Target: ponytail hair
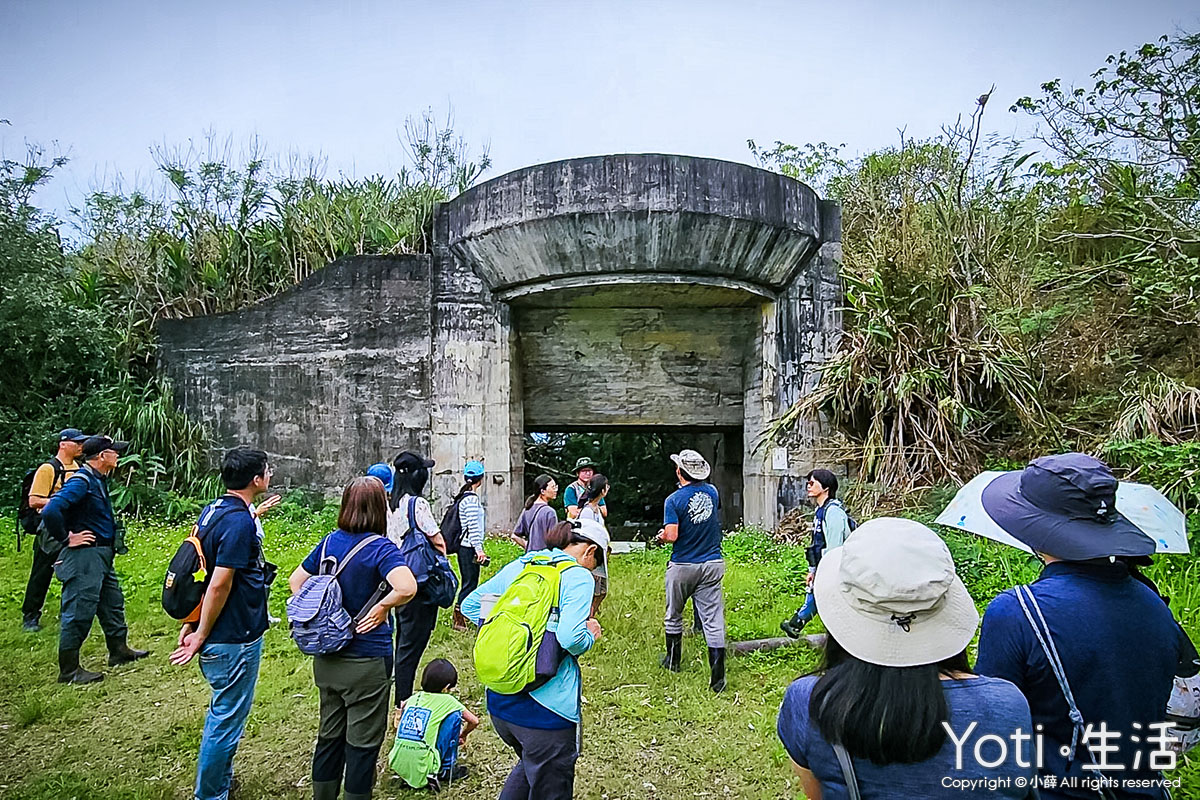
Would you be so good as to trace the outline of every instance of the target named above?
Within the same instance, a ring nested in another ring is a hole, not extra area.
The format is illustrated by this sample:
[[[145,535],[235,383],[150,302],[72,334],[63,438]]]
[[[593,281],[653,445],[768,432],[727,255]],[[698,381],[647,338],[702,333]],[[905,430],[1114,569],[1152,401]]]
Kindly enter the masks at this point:
[[[530,510],[549,484],[555,479],[548,474],[540,474],[534,480],[534,493],[526,498],[524,505],[524,510]]]
[[[579,507],[581,508],[596,499],[602,496],[609,485],[608,479],[603,474],[595,473],[589,482],[584,494],[579,498]]]
[[[546,531],[545,538],[545,549],[563,549],[571,543],[574,527],[570,521],[563,521],[556,524]]]

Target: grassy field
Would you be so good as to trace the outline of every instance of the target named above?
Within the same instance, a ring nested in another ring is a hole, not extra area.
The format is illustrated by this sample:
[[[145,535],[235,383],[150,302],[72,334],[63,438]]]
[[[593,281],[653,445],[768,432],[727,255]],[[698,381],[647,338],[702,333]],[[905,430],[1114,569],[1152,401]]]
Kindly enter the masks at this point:
[[[175,669],[166,662],[178,629],[157,604],[163,568],[187,527],[133,522],[129,529],[130,554],[118,560],[134,645],[154,650],[150,659],[107,672],[104,682],[84,688],[56,684],[57,589],[54,585],[41,634],[21,633],[19,608],[30,557],[27,549],[17,555],[11,535],[0,546],[0,798],[189,798],[208,690],[195,665]],[[605,638],[582,662],[585,694],[584,749],[578,766],[577,797],[610,800],[653,797],[770,798],[802,796],[774,730],[776,711],[788,682],[814,665],[815,654],[800,647],[731,659],[728,691],[716,697],[709,690],[703,639],[685,637],[683,673],[674,676],[661,670],[664,550],[614,558],[611,591],[601,615]],[[308,659],[299,653],[281,625],[268,631],[256,702],[235,764],[244,797],[309,797],[309,760],[319,711]],[[727,538],[726,598],[731,639],[775,636],[778,622],[796,607],[803,578],[802,553],[745,530]],[[948,537],[964,578],[982,607],[996,591],[1037,574],[1020,555],[974,538]],[[285,576],[332,525],[332,512],[288,508],[267,523],[267,553]],[[486,718],[463,752],[472,776],[442,797],[495,797],[515,759],[490,729]],[[482,692],[472,673],[469,635],[452,632],[444,613],[425,658],[447,657],[460,667],[459,697],[475,711],[482,711]],[[1176,605],[1194,636],[1199,589],[1193,560],[1179,557],[1156,569],[1175,591]],[[103,640],[97,625],[84,651],[84,664],[96,670],[104,663]],[[494,569],[516,555],[516,548],[503,541],[488,541]],[[413,797],[423,794],[394,784],[385,774],[376,795],[382,797]],[[1200,797],[1200,780],[1185,766],[1185,797]],[[282,616],[283,582],[270,598],[274,614]]]

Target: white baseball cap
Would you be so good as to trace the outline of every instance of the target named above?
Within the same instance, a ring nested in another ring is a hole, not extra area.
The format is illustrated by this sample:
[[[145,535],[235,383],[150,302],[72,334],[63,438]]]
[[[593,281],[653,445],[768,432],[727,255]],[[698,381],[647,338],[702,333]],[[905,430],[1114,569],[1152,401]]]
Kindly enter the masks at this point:
[[[610,543],[610,536],[604,525],[592,519],[576,519],[570,521],[573,529],[573,533],[597,545],[598,550],[597,566],[591,571],[596,575],[607,578],[607,553]]]

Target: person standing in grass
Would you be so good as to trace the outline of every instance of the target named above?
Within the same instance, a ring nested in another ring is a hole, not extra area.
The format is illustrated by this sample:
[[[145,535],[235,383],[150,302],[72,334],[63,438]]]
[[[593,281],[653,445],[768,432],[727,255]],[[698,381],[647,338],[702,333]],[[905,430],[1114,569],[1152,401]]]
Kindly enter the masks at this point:
[[[814,588],[828,633],[822,667],[788,686],[778,715],[777,730],[809,800],[850,797],[943,800],[982,796],[1020,800],[1034,795],[1029,787],[1034,776],[1031,713],[1020,691],[1008,681],[973,674],[965,652],[978,626],[979,615],[956,571],[950,552],[937,534],[918,522],[884,517],[862,525],[845,545],[829,553],[816,573]],[[968,790],[946,784],[947,778],[968,782],[995,779],[995,788]],[[976,755],[1001,762],[983,767]],[[1012,739],[1019,730],[1024,736],[1023,746]]]
[[[526,498],[523,510],[518,519],[513,531],[512,540],[529,552],[545,549],[545,537],[547,532],[558,523],[557,513],[550,503],[558,494],[558,486],[554,478],[546,473],[536,477],[534,481],[534,493]]]
[[[801,608],[789,619],[780,624],[781,629],[791,638],[799,638],[805,625],[817,615],[817,606],[812,588],[817,565],[827,552],[843,545],[850,532],[850,519],[841,501],[837,499],[838,480],[830,470],[817,469],[809,473],[807,480],[807,493],[816,508],[812,533],[812,544],[805,552],[809,565],[806,583],[806,598]]]
[[[34,512],[40,513],[52,497],[79,468],[75,461],[82,454],[82,444],[88,437],[77,429],[70,428],[60,431],[56,455],[49,461],[40,465],[34,474],[27,500],[28,507]],[[47,540],[44,530],[40,530],[34,541],[32,563],[22,606],[23,628],[27,633],[41,630],[40,619],[54,572],[53,568],[60,548],[55,542]]]
[[[577,518],[582,507],[581,499],[585,494],[598,466],[589,458],[583,457],[578,459],[574,469],[577,479],[568,485],[564,493],[564,505],[567,518],[572,519]],[[605,501],[602,497],[598,503],[601,516],[607,519],[608,511]]]
[[[386,537],[388,505],[382,482],[371,475],[353,479],[344,489],[336,530],[323,538],[288,579],[293,595],[328,562],[331,569],[342,565],[336,579],[341,588],[343,609],[357,621],[351,641],[337,653],[313,656],[313,677],[320,694],[320,720],[312,764],[313,800],[337,800],[344,784],[345,800],[365,800],[372,795],[379,752],[386,737],[393,657],[390,615],[393,609],[410,601],[417,592],[417,584],[398,547]]]
[[[480,567],[489,562],[484,547],[486,524],[485,510],[478,493],[485,476],[485,467],[479,460],[470,460],[464,467],[464,484],[459,493],[454,499],[461,529],[461,539],[457,552],[457,558],[461,580],[461,586],[453,618],[453,629],[460,631],[468,630],[469,622],[461,611],[461,603],[479,585]]]
[[[200,670],[212,689],[208,712],[201,737],[194,797],[198,800],[223,800],[229,796],[233,775],[233,762],[253,702],[263,647],[263,635],[268,628],[267,586],[262,549],[249,507],[270,485],[271,472],[265,451],[243,446],[230,449],[224,457],[220,476],[227,492],[219,501],[233,509],[211,519],[200,544],[211,575],[203,597],[199,622],[185,624],[180,632],[179,646],[168,658],[173,665],[187,665],[198,653]],[[210,513],[211,503],[201,514]]]
[[[1104,463],[1080,452],[1037,458],[1020,471],[1002,474],[985,487],[980,500],[989,518],[1028,547],[1046,564],[1037,582],[997,594],[986,610],[978,645],[977,672],[1013,682],[1028,699],[1034,722],[1044,729],[1045,759],[1039,772],[1059,785],[1042,787],[1044,800],[1096,797],[1081,787],[1065,787],[1063,779],[1101,776],[1124,782],[1112,795],[1119,798],[1165,798],[1151,726],[1162,723],[1182,656],[1195,652],[1158,593],[1132,575],[1127,559],[1146,558],[1156,551],[1156,543],[1116,509],[1118,480]],[[1108,769],[1092,769],[1093,754],[1085,741],[1086,728],[1103,724],[1117,737],[1102,742],[1092,737],[1091,746],[1116,745],[1103,753]]]
[[[499,796],[500,800],[569,800],[573,797],[576,761],[579,755],[577,729],[581,721],[582,687],[578,658],[591,649],[601,637],[601,626],[589,615],[595,584],[589,571],[604,562],[608,541],[606,529],[590,521],[559,522],[545,536],[545,549],[528,553],[511,562],[473,592],[463,603],[463,612],[480,626],[484,596],[501,597],[534,558],[545,557],[562,566],[559,594],[559,613],[554,637],[564,654],[553,677],[538,687],[507,695],[487,689],[487,708],[498,736],[516,752],[519,760],[510,773]]]
[[[678,672],[681,667],[683,620],[682,615],[689,596],[701,621],[708,648],[711,690],[719,693],[726,688],[725,668],[726,646],[723,589],[725,566],[721,549],[722,533],[718,512],[720,495],[708,480],[712,469],[702,455],[691,449],[670,456],[675,465],[679,489],[667,498],[664,504],[664,528],[659,531],[656,541],[674,544],[665,579],[666,601],[665,629],[666,635],[666,654],[660,664],[669,671]]]
[[[433,548],[444,554],[446,546],[429,503],[422,495],[429,478],[429,470],[436,462],[411,451],[403,451],[394,461],[394,474],[387,527],[388,537],[404,551],[404,536],[426,536]],[[412,692],[418,666],[437,622],[439,607],[419,590],[417,596],[396,610],[396,643],[394,657],[395,681],[395,705],[397,710]]]
[[[604,500],[609,490],[609,482],[603,474],[595,473],[589,481],[585,492],[578,498],[579,508],[576,518],[581,521],[590,520],[605,528]],[[596,583],[591,612],[591,617],[597,617],[601,606],[608,592],[607,557],[604,562],[596,567],[593,572]]]
[[[54,571],[62,584],[59,647],[59,683],[85,684],[101,680],[103,675],[80,667],[80,650],[90,631],[93,620],[98,618],[106,639],[109,666],[125,664],[148,656],[150,651],[133,649],[128,645],[124,598],[114,564],[116,554],[125,552],[122,529],[115,516],[109,495],[108,478],[130,443],[116,441],[106,436],[91,436],[83,443],[81,455],[85,463],[42,508],[41,516],[46,535],[63,547]]]

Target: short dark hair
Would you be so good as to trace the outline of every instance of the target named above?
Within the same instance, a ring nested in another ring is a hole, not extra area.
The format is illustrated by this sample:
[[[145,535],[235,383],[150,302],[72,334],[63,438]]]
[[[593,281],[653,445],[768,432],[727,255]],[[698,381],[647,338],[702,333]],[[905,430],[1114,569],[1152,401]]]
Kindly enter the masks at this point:
[[[836,498],[839,484],[837,477],[830,470],[819,468],[811,471],[806,477],[815,480],[824,488],[829,492],[829,496],[832,500]]]
[[[423,671],[421,681],[421,687],[423,691],[431,693],[440,693],[457,685],[458,674],[456,669],[450,661],[439,657],[428,663]]]
[[[386,536],[388,507],[387,495],[381,482],[373,476],[360,476],[355,478],[345,487],[338,516],[338,528],[347,533],[374,533]]]
[[[242,490],[249,486],[255,478],[265,474],[268,462],[268,456],[265,451],[247,446],[238,446],[227,451],[224,456],[221,472],[222,482],[226,489],[233,490]]]
[[[933,757],[943,745],[947,735],[942,723],[949,721],[949,712],[940,675],[972,674],[965,651],[939,662],[909,667],[886,667],[866,662],[848,653],[832,635],[827,635],[822,666],[813,674],[820,675],[811,692],[809,715],[827,742],[844,746],[851,756],[870,760],[879,765],[920,762]]]

